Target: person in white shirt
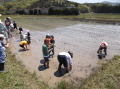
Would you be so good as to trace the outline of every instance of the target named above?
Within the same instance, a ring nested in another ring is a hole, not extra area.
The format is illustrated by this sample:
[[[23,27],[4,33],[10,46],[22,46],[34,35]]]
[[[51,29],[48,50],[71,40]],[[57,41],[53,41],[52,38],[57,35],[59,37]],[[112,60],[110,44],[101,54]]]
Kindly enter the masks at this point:
[[[66,69],[66,73],[68,73],[71,69],[72,71],[72,59],[70,58],[73,58],[73,53],[70,51],[66,52],[60,52],[57,57],[58,59],[59,64],[58,69],[59,71],[61,69],[62,63],[63,65]]]

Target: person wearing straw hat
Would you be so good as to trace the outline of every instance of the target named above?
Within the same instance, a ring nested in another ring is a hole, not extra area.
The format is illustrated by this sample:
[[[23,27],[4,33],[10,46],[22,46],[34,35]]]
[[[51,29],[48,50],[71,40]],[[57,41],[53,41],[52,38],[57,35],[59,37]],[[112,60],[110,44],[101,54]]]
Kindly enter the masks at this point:
[[[62,63],[64,67],[65,67],[66,71],[67,74],[71,69],[72,71],[72,63],[73,53],[70,51],[67,52],[60,52],[57,57],[58,59],[59,64],[58,69],[59,70],[61,70]]]

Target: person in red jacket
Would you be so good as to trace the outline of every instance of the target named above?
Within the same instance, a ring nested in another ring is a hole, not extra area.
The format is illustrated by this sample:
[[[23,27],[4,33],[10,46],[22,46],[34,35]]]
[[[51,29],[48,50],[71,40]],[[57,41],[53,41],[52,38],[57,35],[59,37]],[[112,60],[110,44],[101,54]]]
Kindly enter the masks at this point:
[[[98,52],[104,50],[105,55],[107,55],[107,49],[108,45],[107,42],[102,42],[100,45],[99,49],[98,49],[97,53],[100,53]]]

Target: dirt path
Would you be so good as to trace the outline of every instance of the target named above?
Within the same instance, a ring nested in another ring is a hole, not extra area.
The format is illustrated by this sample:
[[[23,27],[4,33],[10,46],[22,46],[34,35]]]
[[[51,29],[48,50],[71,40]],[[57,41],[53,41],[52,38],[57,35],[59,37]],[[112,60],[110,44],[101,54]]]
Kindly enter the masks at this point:
[[[79,79],[87,78],[91,73],[97,69],[97,67],[104,63],[109,61],[115,54],[120,54],[120,40],[119,42],[120,36],[120,26],[110,25],[90,24],[83,24],[79,23],[81,24],[77,24],[69,26],[64,27],[56,28],[55,29],[41,32],[39,31],[29,31],[31,32],[32,42],[30,46],[28,46],[29,50],[27,51],[20,51],[21,48],[18,45],[20,41],[19,38],[20,37],[16,34],[15,33],[13,38],[11,38],[11,49],[12,51],[16,56],[18,60],[21,60],[28,70],[32,72],[36,72],[40,80],[42,80],[46,82],[51,86],[54,87],[55,85],[55,83],[57,83],[62,79],[64,79],[68,81],[73,81],[74,83],[78,83]],[[50,58],[50,68],[48,69],[44,69],[43,63],[42,48],[43,41],[45,37],[46,34],[52,34],[55,36],[56,44],[55,50],[55,54],[54,58]],[[59,75],[60,74],[57,70],[58,66],[57,55],[59,52],[66,51],[70,50],[74,53],[73,64],[73,70],[69,72],[71,73],[65,74],[64,73],[64,69],[62,70],[63,76]],[[98,59],[97,52],[99,45],[102,41],[104,41],[108,42],[108,54],[106,58],[102,59]]]

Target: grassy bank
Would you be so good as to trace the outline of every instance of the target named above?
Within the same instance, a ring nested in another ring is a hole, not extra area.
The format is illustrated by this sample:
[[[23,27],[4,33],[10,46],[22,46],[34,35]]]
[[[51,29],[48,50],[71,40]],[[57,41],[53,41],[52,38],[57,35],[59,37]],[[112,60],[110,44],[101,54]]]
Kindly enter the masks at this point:
[[[73,15],[64,16],[60,15],[7,15],[9,16],[5,15],[6,16],[2,15],[4,16],[0,17],[5,19],[5,17],[10,17],[15,19],[19,19],[23,18],[21,19],[25,18],[23,19],[28,18],[32,19],[35,18],[33,19],[38,18],[48,18],[63,19],[75,20],[84,21],[91,21],[95,22],[93,21],[99,22],[103,22],[116,23],[120,23],[120,14],[112,14],[102,13],[104,14],[98,13],[100,14],[92,13],[85,13],[87,14]]]
[[[111,61],[110,59],[109,63],[105,64],[101,67],[100,67],[98,71],[97,71],[93,74],[87,79],[86,80],[82,80],[80,85],[79,89],[120,89],[120,56],[115,56]],[[58,86],[59,89],[72,89],[76,87],[78,87],[78,85],[76,86],[71,86],[74,84],[70,84],[64,81],[63,81],[59,83]]]
[[[31,74],[31,73],[27,71],[20,61],[16,61],[16,60],[15,56],[11,54],[10,50],[7,50],[7,56],[5,66],[6,72],[1,72],[0,75],[0,89],[49,89],[48,85],[47,85],[44,83],[40,81],[38,81],[38,79],[36,75],[36,73]]]

